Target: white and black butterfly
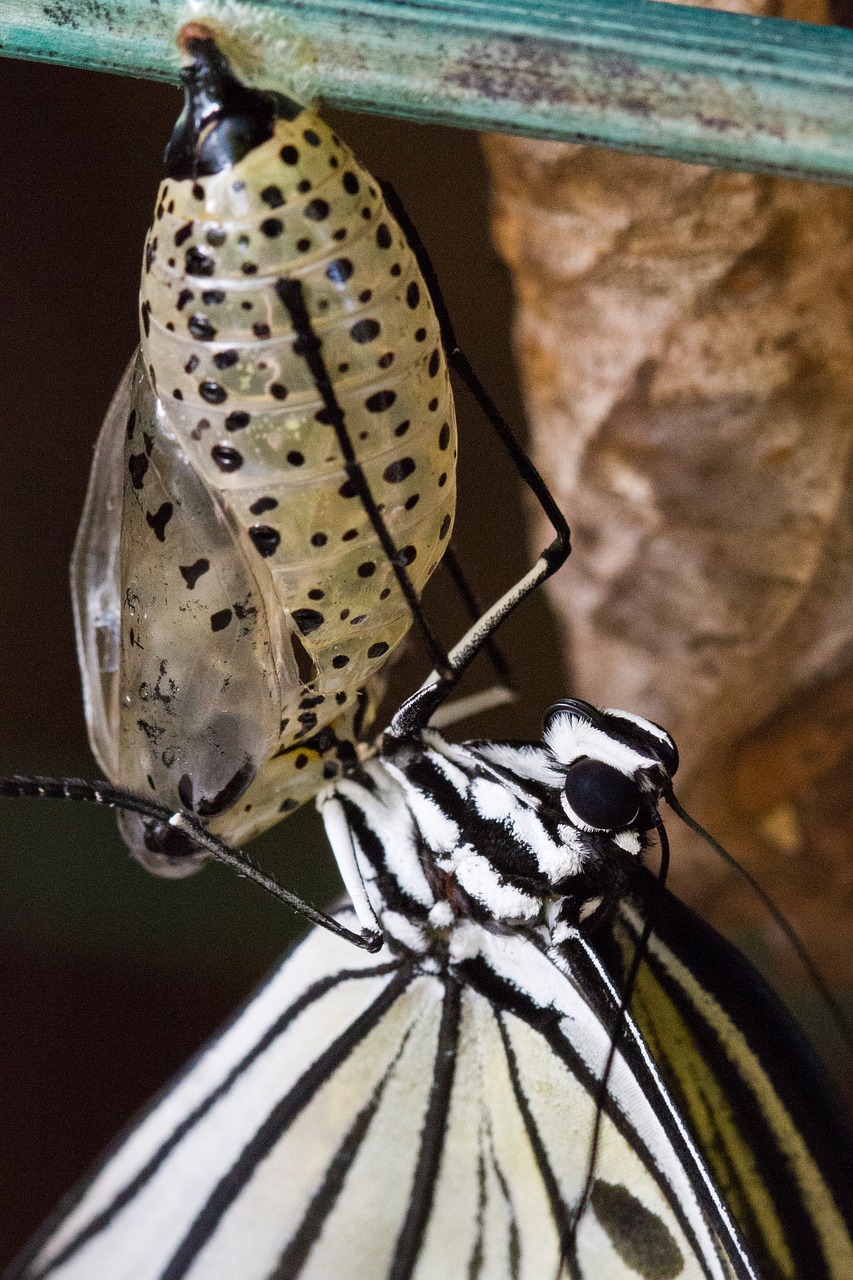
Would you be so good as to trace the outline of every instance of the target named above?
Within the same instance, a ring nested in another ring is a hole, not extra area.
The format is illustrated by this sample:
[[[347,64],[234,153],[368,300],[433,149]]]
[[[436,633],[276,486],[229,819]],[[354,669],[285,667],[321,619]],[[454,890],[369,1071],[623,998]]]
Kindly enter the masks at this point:
[[[317,801],[352,903],[335,920],[337,933],[315,928],[234,1021],[136,1125],[9,1273],[24,1280],[329,1280],[342,1274],[357,1280],[637,1280],[849,1280],[853,1273],[853,1142],[810,1054],[745,960],[657,885],[641,863],[677,766],[676,746],[663,730],[641,718],[568,699],[550,708],[541,743],[447,743],[436,728],[455,684],[504,616],[565,557],[564,522],[525,459],[518,462],[556,523],[558,538],[527,576],[479,621],[435,675],[402,707],[367,759],[353,761],[321,790]],[[5,794],[68,794],[122,805],[199,848],[218,850],[198,813],[179,813],[107,787],[5,780]]]
[[[361,913],[371,912],[384,936],[383,950],[371,957],[319,928],[306,939],[239,1016],[133,1130],[12,1275],[61,1280],[208,1280],[351,1276],[360,1280],[568,1276],[592,1280],[674,1280],[678,1277],[848,1277],[853,1274],[851,1141],[808,1053],[745,960],[642,872],[642,850],[678,758],[671,738],[646,720],[569,701],[551,708],[541,744],[450,743],[418,720],[434,699],[430,689],[403,707],[372,758],[326,789],[320,801],[331,843],[344,861],[352,857],[365,887]],[[637,995],[643,1030],[628,1016],[601,1095],[599,1087],[619,1023],[625,963],[655,897],[655,928]],[[592,1170],[589,1143],[600,1127]]]

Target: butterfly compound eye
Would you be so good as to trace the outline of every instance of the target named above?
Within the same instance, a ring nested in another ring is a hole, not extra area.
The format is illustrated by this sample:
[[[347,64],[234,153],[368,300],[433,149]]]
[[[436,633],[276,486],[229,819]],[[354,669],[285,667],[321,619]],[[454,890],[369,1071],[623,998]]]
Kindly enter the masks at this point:
[[[629,825],[639,813],[639,793],[633,781],[618,769],[599,761],[587,759],[576,762],[568,768],[564,790],[570,811],[583,823],[599,830],[621,829]]]

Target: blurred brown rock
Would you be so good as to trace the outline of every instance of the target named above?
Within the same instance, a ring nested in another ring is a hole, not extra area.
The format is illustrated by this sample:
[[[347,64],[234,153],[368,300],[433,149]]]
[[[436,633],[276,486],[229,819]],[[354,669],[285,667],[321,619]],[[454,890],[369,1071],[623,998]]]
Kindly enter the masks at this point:
[[[850,917],[853,913],[853,675],[853,498],[850,477],[853,436],[853,191],[569,145],[493,136],[484,141],[494,180],[494,237],[514,276],[518,302],[516,334],[535,457],[573,525],[574,550],[569,567],[553,582],[551,598],[566,630],[576,693],[600,704],[630,708],[668,726],[682,749],[681,797],[771,891],[834,980],[853,981]],[[707,850],[670,821],[676,852],[673,885],[719,923],[751,921],[781,958],[785,951],[765,911]],[[822,4],[801,0],[795,4],[714,4],[714,8],[825,21]]]

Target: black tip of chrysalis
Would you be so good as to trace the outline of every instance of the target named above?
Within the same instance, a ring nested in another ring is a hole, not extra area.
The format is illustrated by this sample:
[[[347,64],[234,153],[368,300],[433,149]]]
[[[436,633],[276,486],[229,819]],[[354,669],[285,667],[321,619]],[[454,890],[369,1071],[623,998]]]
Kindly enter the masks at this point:
[[[181,72],[185,93],[185,104],[166,149],[164,157],[166,176],[176,180],[193,179],[211,175],[232,167],[253,149],[269,139],[276,119],[294,119],[302,109],[300,105],[280,94],[254,89],[245,85],[235,76],[227,59],[220,51],[212,38],[190,38],[183,45],[193,60]]]

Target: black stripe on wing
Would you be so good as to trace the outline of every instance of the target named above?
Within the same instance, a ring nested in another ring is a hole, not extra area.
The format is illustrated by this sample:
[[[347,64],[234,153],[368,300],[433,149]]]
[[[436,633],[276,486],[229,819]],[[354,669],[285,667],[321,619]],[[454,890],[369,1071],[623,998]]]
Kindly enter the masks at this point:
[[[618,1052],[640,1084],[647,1099],[656,1101],[655,1114],[682,1166],[693,1174],[690,1180],[693,1193],[707,1221],[721,1240],[728,1242],[728,1256],[737,1276],[750,1275],[739,1247],[741,1243],[724,1217],[711,1189],[700,1172],[702,1165],[701,1149],[689,1141],[675,1119],[667,1098],[661,1092],[661,1082],[650,1067],[635,1038],[627,1026],[621,1026]],[[609,1090],[602,1103],[604,1112],[631,1145],[633,1150],[656,1180],[705,1271],[709,1275],[704,1253],[679,1198],[667,1180],[653,1154],[641,1140],[629,1117],[622,1112]],[[586,998],[611,1036],[616,1024],[617,1010],[595,967],[582,949],[572,949],[572,963]],[[556,1053],[566,1056],[567,1041],[560,1031],[556,1036],[550,1031],[548,1038]]]
[[[545,1188],[559,1241],[568,1241],[571,1222],[571,1214],[561,1192],[558,1180],[552,1168],[545,1146],[521,1083],[516,1056],[508,1034],[504,1020],[498,1013],[497,1022],[507,1062],[513,1092],[537,1166]],[[574,1257],[567,1255],[564,1261],[568,1267],[571,1280],[583,1280]]]
[[[653,991],[638,1009],[638,1017],[650,1020],[647,1036],[675,1101],[721,1183],[732,1187],[732,1208],[767,1280],[788,1275],[788,1261],[774,1255],[769,1223],[762,1224],[756,1205],[756,1180],[764,1185],[776,1211],[773,1232],[782,1231],[797,1274],[820,1280],[829,1275],[826,1256],[833,1246],[822,1240],[807,1200],[817,1189],[802,1187],[788,1155],[774,1105],[781,1103],[819,1169],[834,1202],[853,1237],[853,1133],[813,1051],[781,1003],[742,954],[672,895],[664,894],[655,905],[655,926],[645,963],[684,1024],[701,1065],[698,1080],[689,1077],[689,1088],[701,1096],[714,1089],[725,1097],[725,1110],[703,1108],[702,1123],[697,1127],[684,1077],[689,1068],[683,1052],[675,1063],[666,1034],[666,1009],[657,1009]],[[718,1007],[733,1027],[715,1028],[708,1010],[699,1006],[668,965],[661,944],[683,965],[709,1002]],[[618,952],[614,932],[601,938],[601,949],[618,981],[631,954]],[[771,1096],[765,1096],[750,1080],[748,1057],[756,1058],[766,1076]],[[631,890],[642,913],[648,909],[650,892],[646,875],[641,875]],[[635,944],[637,924],[623,914],[621,922]],[[752,1162],[746,1166],[734,1156],[746,1144]],[[637,999],[645,991],[641,970]]]
[[[461,987],[451,978],[445,981],[441,1021],[436,1049],[432,1084],[422,1132],[420,1146],[408,1211],[397,1242],[388,1280],[409,1280],[415,1268],[432,1206],[441,1159],[455,1071],[461,1012]]]
[[[731,1018],[762,1065],[811,1150],[821,1153],[821,1170],[833,1188],[848,1223],[853,1227],[853,1127],[816,1053],[783,1004],[746,957],[673,895],[664,894],[653,935],[661,939]]]
[[[494,1150],[493,1136],[490,1129],[488,1135],[491,1165],[510,1216],[508,1250],[509,1280],[517,1280],[520,1273],[521,1251],[519,1228],[514,1205],[510,1192],[508,1181]]]
[[[160,1144],[149,1159],[115,1196],[106,1207],[97,1214],[42,1268],[31,1268],[30,1265],[60,1224],[79,1203],[92,1183],[112,1157],[121,1149],[124,1137],[135,1131],[142,1120],[134,1121],[127,1134],[112,1146],[107,1156],[59,1208],[56,1214],[13,1266],[4,1275],[4,1280],[14,1280],[19,1276],[34,1280],[48,1277],[98,1234],[109,1227],[115,1218],[152,1179],[175,1148],[231,1090],[250,1067],[288,1028],[305,1010],[342,982],[386,975],[400,969],[400,961],[392,961],[370,967],[339,971],[314,983],[270,1025],[264,1034],[203,1100],[197,1104]],[[155,1105],[163,1101],[188,1074],[190,1067],[156,1100]],[[143,1120],[151,1114],[152,1107],[143,1112]],[[202,1056],[212,1047],[206,1046]]]
[[[411,1033],[411,1028],[401,1040],[400,1048],[366,1104],[358,1114],[333,1157],[324,1177],[312,1199],[297,1231],[279,1258],[270,1280],[287,1280],[298,1275],[309,1258],[311,1251],[318,1240],[328,1219],[334,1210],[347,1178],[380,1107],[386,1088],[400,1061]]]
[[[475,1237],[467,1269],[467,1280],[475,1280],[481,1274],[484,1258],[484,1236],[486,1201],[486,1172],[483,1148],[483,1135],[481,1131],[480,1138],[480,1147],[477,1166],[477,1205],[475,1221]]]
[[[596,1095],[599,1080],[565,1035],[560,1025],[561,1015],[553,1007],[543,1007],[527,994],[497,974],[483,957],[456,964],[455,969],[471,987],[487,998],[494,1008],[514,1014],[540,1035],[593,1099]],[[643,1141],[632,1121],[609,1091],[602,1103],[605,1114],[658,1185],[706,1275],[711,1276],[701,1244],[678,1196],[664,1175],[653,1153]],[[606,1031],[613,1026],[615,1015],[613,1005],[601,988],[601,979],[592,966],[585,963],[583,952],[572,952],[572,961],[585,995]],[[659,1093],[658,1083],[650,1073],[646,1062],[631,1041],[623,1037],[620,1043],[620,1054],[647,1094],[653,1097]],[[689,1169],[693,1164],[693,1154],[667,1110],[662,1107],[656,1110],[665,1133],[682,1163]],[[693,1185],[696,1198],[711,1223],[718,1220],[717,1210],[701,1186]],[[566,1240],[567,1223],[571,1221],[571,1205],[555,1213],[552,1199],[552,1210],[561,1239]],[[528,1131],[540,1171],[550,1197],[553,1183],[549,1184],[550,1171],[543,1164],[532,1136]],[[566,1257],[566,1263],[571,1269],[572,1261]],[[512,1072],[512,1060],[507,1057]]]
[[[488,1118],[484,1116],[479,1136],[479,1152],[477,1166],[477,1203],[474,1240],[468,1261],[464,1280],[479,1280],[486,1260],[487,1240],[487,1213],[489,1206],[488,1171],[492,1173],[497,1184],[508,1218],[507,1233],[506,1280],[518,1280],[521,1258],[520,1240],[515,1210],[507,1182],[495,1154],[493,1137]],[[493,1247],[497,1241],[493,1240],[488,1242]]]
[[[412,981],[415,971],[406,965],[379,995],[316,1060],[272,1110],[227,1173],[218,1183],[170,1261],[162,1271],[160,1280],[182,1280],[192,1266],[201,1251],[217,1230],[224,1216],[250,1181],[261,1163],[320,1088],[382,1019]]]
[[[497,1160],[491,1127],[488,1117],[484,1117],[479,1137],[479,1154],[477,1168],[477,1208],[475,1222],[475,1236],[466,1270],[465,1280],[479,1280],[486,1260],[487,1243],[494,1247],[496,1240],[487,1241],[487,1214],[489,1207],[488,1174],[490,1170],[498,1188],[508,1219],[507,1227],[506,1280],[519,1280],[521,1259],[521,1252],[519,1232],[515,1209],[507,1180]]]

